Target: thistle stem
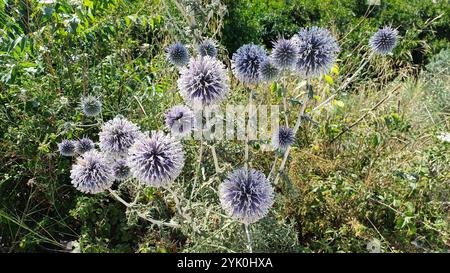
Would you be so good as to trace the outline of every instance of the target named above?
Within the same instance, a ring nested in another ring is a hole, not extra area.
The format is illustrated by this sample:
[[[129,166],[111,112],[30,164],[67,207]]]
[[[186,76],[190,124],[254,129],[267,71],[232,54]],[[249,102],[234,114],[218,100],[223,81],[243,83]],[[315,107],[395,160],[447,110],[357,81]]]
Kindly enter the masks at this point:
[[[251,231],[249,229],[248,224],[244,224],[244,227],[247,239],[248,244],[247,245],[249,253],[253,253],[252,244],[253,240],[252,239]]]
[[[220,173],[220,169],[218,161],[218,159],[215,147],[213,146],[215,145],[210,145],[210,147],[213,159],[215,170],[216,174],[218,175]]]
[[[295,125],[293,129],[293,133],[295,136],[300,127],[301,126],[302,118],[306,109],[306,107],[308,103],[311,99],[309,95],[307,93],[306,98],[306,100],[302,105],[299,112]],[[274,184],[277,184],[280,176],[280,173],[283,171],[288,159],[291,147],[290,145],[284,152],[282,161],[275,179]],[[310,81],[308,79],[307,88],[309,90]]]
[[[270,173],[268,174],[267,179],[268,180],[270,181],[271,177],[274,172],[276,168],[276,164],[278,160],[278,153],[279,152],[275,151],[274,161],[273,162]]]
[[[137,215],[141,218],[150,222],[153,224],[160,226],[166,226],[174,228],[179,228],[179,225],[175,223],[170,223],[157,220],[153,219],[154,218],[149,217],[144,214],[140,212],[137,212]],[[124,205],[128,208],[132,208],[133,206],[118,195],[114,190],[108,189],[109,193],[118,201]]]
[[[193,198],[194,194],[197,184],[200,173],[200,170],[203,157],[203,138],[201,138],[200,143],[200,147],[199,151],[197,164],[194,176],[194,180],[190,196],[188,203],[188,207],[191,208],[191,202]]]
[[[249,114],[248,119],[249,121],[246,127],[247,130],[246,131],[245,150],[245,166],[247,170],[249,167],[249,134],[250,128],[249,130],[250,120],[250,109],[253,102],[253,91],[249,91],[249,95],[248,114]]]

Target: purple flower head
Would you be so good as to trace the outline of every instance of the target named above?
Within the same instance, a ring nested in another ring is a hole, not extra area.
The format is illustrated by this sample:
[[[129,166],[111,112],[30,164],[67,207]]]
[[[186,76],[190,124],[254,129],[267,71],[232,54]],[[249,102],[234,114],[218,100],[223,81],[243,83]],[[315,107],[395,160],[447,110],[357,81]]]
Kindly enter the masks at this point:
[[[289,40],[282,38],[274,42],[272,52],[270,56],[271,62],[272,60],[273,65],[279,69],[289,69],[293,67],[296,62],[297,58],[297,48],[295,44],[292,40]]]
[[[112,164],[112,168],[115,180],[121,181],[125,180],[130,177],[131,174],[129,166],[127,165],[127,161],[122,159],[118,159]]]
[[[259,73],[261,80],[267,83],[274,81],[278,76],[280,71],[279,70],[279,69],[274,66],[267,58],[265,61],[264,61],[260,64]]]
[[[224,65],[219,61],[213,58],[206,56],[207,57],[192,58],[188,66],[182,69],[180,77],[178,80],[178,87],[183,98],[187,101],[192,104],[211,105],[220,102],[225,96],[229,90],[228,81],[228,77]]]
[[[376,32],[369,40],[369,45],[374,52],[378,54],[384,55],[390,53],[395,47],[397,43],[398,39],[398,32],[397,30],[390,27],[384,27]]]
[[[327,73],[331,69],[335,62],[340,49],[336,40],[327,29],[316,27],[302,28],[299,33],[294,36],[293,40],[296,44],[298,49],[297,55],[296,68],[300,74],[308,78],[320,76]]]
[[[108,162],[101,153],[95,150],[92,150],[85,153],[77,159],[76,163],[72,166],[70,178],[71,178],[73,186],[82,192],[94,194],[102,192],[111,187],[113,183],[113,173],[111,168]]]
[[[188,51],[184,45],[178,42],[176,43],[171,45],[166,49],[167,55],[167,59],[173,64],[179,67],[186,66],[189,62],[190,56]]]
[[[275,149],[279,149],[283,151],[292,144],[293,144],[295,140],[295,136],[293,130],[293,129],[286,127],[279,127],[274,133],[272,139],[272,145]]]
[[[110,120],[103,125],[99,134],[100,148],[102,152],[110,156],[118,158],[126,156],[128,150],[134,142],[140,133],[138,126],[121,116],[116,116],[114,119]]]
[[[102,103],[96,97],[92,96],[85,96],[87,97],[82,97],[80,103],[80,107],[82,111],[86,116],[90,117],[95,116],[101,113],[102,109]]]
[[[191,132],[194,125],[194,114],[191,109],[182,105],[178,105],[171,108],[166,112],[165,116],[166,126],[170,129],[172,134],[175,135],[183,136],[187,135]]]
[[[58,149],[60,153],[60,155],[65,156],[74,156],[75,154],[75,142],[71,140],[63,140],[62,142],[58,144]]]
[[[251,44],[247,44],[242,46],[233,54],[232,59],[232,69],[234,74],[242,83],[247,84],[254,84],[259,83],[261,79],[259,74],[260,64],[268,58],[266,51],[263,47],[257,45]]]
[[[180,142],[169,136],[161,132],[154,132],[150,135],[144,135],[137,139],[133,146],[129,149],[127,161],[132,174],[135,178],[149,186],[158,187],[168,187],[180,174],[184,165],[184,153]]]
[[[217,48],[216,43],[214,40],[210,39],[205,39],[198,47],[198,51],[200,55],[201,56],[203,57],[208,56],[212,58],[215,58],[217,55]]]
[[[76,153],[80,154],[80,155],[95,148],[94,142],[90,139],[85,137],[86,138],[79,139],[75,144],[75,149]]]
[[[242,168],[236,170],[229,174],[229,175],[219,187],[219,197],[222,206],[228,215],[237,220],[245,224],[250,224],[255,222],[264,217],[272,206],[274,201],[274,196],[273,189],[263,173],[253,169],[248,169]]]

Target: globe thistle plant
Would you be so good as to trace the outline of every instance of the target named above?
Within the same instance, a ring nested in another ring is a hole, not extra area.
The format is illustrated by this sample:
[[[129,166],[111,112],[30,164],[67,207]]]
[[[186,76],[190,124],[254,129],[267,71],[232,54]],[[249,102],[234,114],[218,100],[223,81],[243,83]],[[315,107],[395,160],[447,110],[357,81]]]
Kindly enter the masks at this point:
[[[234,74],[242,83],[247,84],[254,84],[259,83],[261,79],[259,72],[260,68],[260,64],[266,60],[267,58],[266,50],[262,47],[257,45],[251,44],[247,44],[242,46],[233,54],[232,59],[232,69]]]
[[[297,48],[295,43],[291,40],[282,38],[277,40],[277,41],[273,43],[273,48],[270,57],[272,64],[279,69],[289,69],[293,67],[296,62],[297,58]]]
[[[201,43],[199,44],[198,49],[199,54],[203,57],[208,56],[212,58],[215,58],[217,55],[217,47],[215,41],[214,41],[211,39],[206,39]]]
[[[119,181],[121,181],[125,180],[130,177],[131,174],[129,166],[127,165],[127,161],[122,159],[117,159],[112,165],[113,174],[115,179]]]
[[[154,132],[150,135],[145,135],[137,139],[129,151],[127,160],[132,174],[135,178],[149,186],[158,187],[168,187],[180,174],[184,165],[184,154],[180,142],[169,136],[161,132]]]
[[[182,44],[178,42],[169,46],[166,51],[167,51],[167,59],[173,64],[179,67],[185,66],[189,63],[190,55],[186,47]]]
[[[77,159],[76,163],[72,167],[70,174],[71,182],[75,188],[82,192],[94,194],[102,192],[111,187],[113,183],[113,173],[112,169],[107,161],[102,154],[95,150],[92,150],[85,153]]]
[[[71,140],[63,140],[62,142],[58,144],[58,149],[61,155],[64,156],[74,156],[75,154],[75,142]]]
[[[87,138],[83,138],[76,141],[75,145],[75,149],[76,153],[80,154],[80,155],[85,153],[86,152],[91,150],[95,147],[94,143],[91,139]]]
[[[289,146],[293,144],[295,140],[295,135],[293,129],[286,127],[280,127],[273,133],[272,140],[272,145],[275,149],[279,149],[282,151],[286,150]]]
[[[336,40],[327,29],[316,27],[302,28],[299,33],[293,38],[294,43],[296,44],[298,49],[297,53],[296,68],[300,74],[308,78],[315,77],[328,73],[336,61],[337,55],[340,49]]]
[[[267,59],[260,64],[259,73],[261,80],[265,82],[271,82],[275,80],[278,77],[279,73],[279,69],[274,66],[269,60],[270,59]]]
[[[252,169],[241,168],[236,170],[229,174],[222,184],[219,187],[219,196],[221,205],[229,216],[245,224],[250,224],[256,222],[265,216],[273,204],[273,188],[262,172]]]
[[[223,99],[229,90],[228,79],[224,65],[219,61],[213,58],[207,56],[205,57],[193,58],[189,63],[189,65],[181,70],[181,74],[178,80],[178,87],[183,98],[190,103],[193,104],[209,105],[218,103]]]
[[[166,126],[170,129],[172,134],[182,136],[188,135],[192,130],[194,123],[194,114],[191,109],[182,105],[178,105],[171,108],[166,112],[165,117]]]
[[[384,55],[390,53],[395,47],[397,43],[398,37],[398,32],[397,30],[390,27],[384,27],[376,32],[369,40],[369,45],[374,52],[378,54]]]
[[[81,99],[80,106],[82,111],[85,115],[89,117],[96,116],[101,113],[102,109],[102,104],[100,100],[93,96],[86,96]]]
[[[126,156],[128,150],[132,145],[140,133],[138,126],[121,116],[118,116],[113,119],[107,122],[103,125],[99,134],[99,144],[101,151],[108,155],[118,158]]]

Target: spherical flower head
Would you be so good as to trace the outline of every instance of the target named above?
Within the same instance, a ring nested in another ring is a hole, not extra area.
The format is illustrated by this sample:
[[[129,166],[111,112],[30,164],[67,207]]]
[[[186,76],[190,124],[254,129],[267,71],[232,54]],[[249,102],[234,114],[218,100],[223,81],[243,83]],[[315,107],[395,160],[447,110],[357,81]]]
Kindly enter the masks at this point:
[[[190,55],[186,47],[182,44],[178,42],[177,43],[170,45],[167,49],[167,59],[173,64],[180,67],[187,65],[189,63]]]
[[[293,38],[294,43],[296,43],[298,48],[296,66],[297,71],[302,75],[308,78],[316,77],[328,73],[336,61],[337,55],[340,49],[336,40],[327,29],[316,27],[302,28],[299,33]]]
[[[215,41],[214,41],[211,39],[206,39],[201,43],[199,44],[198,49],[199,54],[203,57],[208,56],[214,58],[217,56],[217,47]]]
[[[113,172],[108,161],[104,157],[102,154],[95,150],[92,150],[85,153],[77,159],[76,163],[72,166],[70,178],[71,178],[73,186],[82,192],[94,194],[102,192],[111,187],[113,183]]]
[[[278,77],[279,73],[279,69],[274,66],[269,60],[270,59],[267,59],[261,63],[259,73],[261,80],[268,83],[273,81]]]
[[[256,222],[265,216],[273,204],[273,189],[263,173],[253,169],[248,169],[242,168],[234,171],[229,175],[219,187],[219,197],[222,206],[228,215],[237,220],[245,224],[250,224]]]
[[[194,114],[191,109],[182,105],[178,105],[171,108],[166,112],[165,117],[166,126],[170,129],[173,135],[184,136],[188,135],[192,130],[193,125],[194,127]]]
[[[75,142],[71,140],[63,140],[62,142],[58,144],[58,149],[61,155],[64,156],[74,156],[75,154]]]
[[[182,149],[182,146],[179,141],[161,132],[154,132],[150,135],[144,135],[138,138],[129,151],[127,160],[132,174],[135,178],[149,186],[158,187],[168,187],[180,174],[184,165],[184,153]]]
[[[208,56],[204,57],[192,58],[187,67],[185,67],[181,70],[181,74],[178,80],[178,87],[183,98],[191,104],[210,105],[218,103],[223,99],[229,90],[228,77],[223,63],[222,63],[214,58]]]
[[[293,144],[295,140],[295,135],[293,129],[286,127],[280,127],[273,133],[272,140],[272,145],[275,149],[279,149],[282,151],[286,150],[289,146]]]
[[[247,84],[254,84],[259,83],[261,79],[259,74],[260,64],[268,58],[266,52],[266,51],[263,47],[252,44],[247,44],[242,46],[233,54],[232,59],[232,69],[234,74],[242,83]]]
[[[384,27],[376,32],[369,40],[369,45],[374,52],[378,54],[384,55],[390,53],[395,47],[397,43],[398,39],[398,32],[397,30],[390,27]]]
[[[113,119],[107,122],[103,125],[99,134],[99,145],[102,152],[110,156],[117,158],[126,157],[128,150],[133,144],[135,140],[140,134],[139,127],[122,116],[118,116]]]
[[[75,149],[76,153],[80,154],[80,155],[85,153],[86,152],[91,150],[95,147],[94,143],[91,139],[87,138],[81,138],[83,139],[79,139],[75,144]]]
[[[297,52],[298,50],[296,45],[293,40],[290,40],[282,38],[277,40],[277,41],[273,43],[273,48],[271,53],[270,58],[274,66],[280,69],[289,69],[293,67],[296,62],[297,58]]]
[[[121,181],[125,180],[131,176],[131,172],[126,160],[121,159],[117,159],[112,165],[112,168],[115,180]]]
[[[96,116],[101,113],[102,109],[102,104],[96,97],[92,96],[86,96],[81,99],[80,106],[84,114],[89,117]]]

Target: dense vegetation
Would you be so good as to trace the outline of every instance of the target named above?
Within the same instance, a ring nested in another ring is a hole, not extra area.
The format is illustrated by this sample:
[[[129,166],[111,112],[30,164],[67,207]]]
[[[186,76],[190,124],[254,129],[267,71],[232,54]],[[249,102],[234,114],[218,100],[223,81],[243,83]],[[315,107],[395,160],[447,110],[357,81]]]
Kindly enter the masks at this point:
[[[167,63],[164,49],[175,40],[194,45],[202,36],[219,40],[219,55],[228,65],[232,53],[243,44],[251,42],[271,48],[271,43],[282,35],[290,37],[304,26],[317,25],[327,27],[337,36],[342,49],[336,67],[328,77],[317,81],[317,92],[312,106],[306,110],[313,119],[302,126],[289,159],[289,170],[276,189],[278,195],[270,214],[252,227],[255,252],[367,252],[368,243],[379,244],[383,252],[446,252],[450,245],[449,211],[450,207],[450,143],[441,135],[450,132],[450,62],[448,1],[393,0],[371,7],[363,0],[322,1],[178,0],[61,0],[49,1],[9,0],[0,3],[0,252],[72,251],[95,252],[115,252],[246,251],[242,226],[224,217],[217,199],[216,188],[225,175],[243,162],[242,142],[224,142],[216,143],[222,170],[216,172],[210,149],[205,148],[201,168],[197,164],[199,148],[195,141],[185,143],[186,163],[174,191],[189,194],[193,180],[199,179],[204,186],[191,205],[196,230],[162,228],[145,222],[106,194],[90,195],[79,192],[71,185],[69,175],[72,160],[59,156],[57,145],[64,138],[74,139],[87,136],[97,141],[98,127],[82,127],[96,120],[83,115],[79,108],[80,97],[89,94],[98,96],[103,104],[102,116],[106,121],[120,113],[148,130],[164,129],[163,113],[171,106],[183,101],[177,93],[177,70]],[[393,54],[385,58],[373,58],[360,75],[325,107],[312,111],[352,75],[366,56],[368,39],[373,32],[385,25],[397,26],[401,39]],[[141,204],[151,204],[150,211],[161,218],[183,220],[176,215],[176,200],[163,198],[164,192],[148,187],[139,197]],[[252,145],[253,163],[258,169],[269,171],[272,163],[272,153],[261,150],[257,142]],[[280,104],[280,85],[259,85],[257,98]],[[234,80],[228,102],[247,101],[245,89]],[[288,83],[288,89],[301,95],[304,82],[297,80]],[[133,189],[125,183],[114,187],[126,197],[132,196]]]

